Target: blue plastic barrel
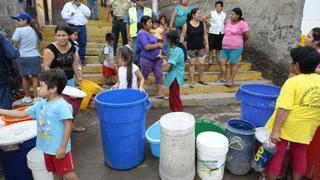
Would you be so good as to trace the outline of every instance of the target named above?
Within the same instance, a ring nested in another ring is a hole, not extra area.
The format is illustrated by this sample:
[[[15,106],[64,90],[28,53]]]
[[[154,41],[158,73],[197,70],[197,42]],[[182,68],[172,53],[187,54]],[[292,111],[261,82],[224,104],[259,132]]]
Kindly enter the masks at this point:
[[[151,106],[147,93],[131,89],[122,89],[120,90],[116,90],[106,91],[96,95],[95,100],[99,118],[105,162],[106,165],[114,169],[123,170],[130,169],[140,164],[144,160],[145,144],[145,129],[146,113]]]
[[[8,180],[33,180],[32,171],[28,168],[27,163],[27,159],[26,157],[28,152],[35,147],[36,143],[36,137],[35,137],[31,139],[26,141],[21,144],[17,145],[11,149],[10,148],[2,149],[0,150],[1,162],[3,166],[3,170],[5,179]]]
[[[236,95],[236,99],[239,101],[241,105],[240,118],[244,120],[248,121],[252,123],[257,127],[263,127],[271,116],[274,111],[276,100],[279,95],[281,88],[276,86],[260,84],[242,84]]]
[[[226,135],[229,141],[229,150],[227,156],[226,169],[231,173],[235,175],[245,175],[250,171],[251,167],[251,163],[255,147],[255,127],[252,123],[242,120],[236,119],[232,119],[227,122]]]

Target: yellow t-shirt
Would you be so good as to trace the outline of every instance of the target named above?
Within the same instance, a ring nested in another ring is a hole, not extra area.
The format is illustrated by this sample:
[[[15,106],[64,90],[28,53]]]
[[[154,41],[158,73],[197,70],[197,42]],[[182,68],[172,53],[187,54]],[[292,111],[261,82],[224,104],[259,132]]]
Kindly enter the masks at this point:
[[[271,132],[274,124],[276,112],[277,108],[281,108],[289,110],[288,116],[280,130],[280,138],[293,142],[304,144],[309,144],[311,141],[317,128],[320,124],[320,75],[314,73],[312,74],[301,74],[291,78],[286,81],[282,88],[279,96],[277,100],[275,111],[268,121],[265,127]]]
[[[151,29],[150,31],[158,40],[162,40],[162,34],[163,30],[159,27],[155,29]]]

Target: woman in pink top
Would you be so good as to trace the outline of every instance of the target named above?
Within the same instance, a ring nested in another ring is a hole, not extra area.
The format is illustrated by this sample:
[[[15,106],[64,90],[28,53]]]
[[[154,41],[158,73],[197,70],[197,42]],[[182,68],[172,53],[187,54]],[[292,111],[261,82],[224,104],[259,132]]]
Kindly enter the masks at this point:
[[[315,48],[320,54],[320,27],[316,27],[312,29],[308,34],[306,38],[306,46],[310,46]],[[319,65],[316,69],[315,72],[319,74],[320,74],[320,63]]]
[[[234,85],[234,81],[238,68],[238,62],[240,58],[241,54],[243,50],[244,42],[249,39],[249,27],[242,17],[242,12],[240,8],[235,8],[230,11],[229,18],[226,22],[225,28],[225,32],[224,37],[222,43],[222,50],[220,54],[220,58],[219,61],[221,73],[221,79],[217,81],[220,83],[225,83],[225,85],[230,87]],[[230,69],[231,73],[229,81],[226,81],[227,68],[226,63],[227,65],[227,61],[230,61]]]

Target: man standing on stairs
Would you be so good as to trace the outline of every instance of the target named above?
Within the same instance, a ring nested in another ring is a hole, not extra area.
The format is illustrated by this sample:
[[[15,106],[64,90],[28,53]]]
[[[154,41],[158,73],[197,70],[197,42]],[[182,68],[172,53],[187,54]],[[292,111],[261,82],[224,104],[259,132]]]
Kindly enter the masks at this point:
[[[90,9],[88,7],[81,3],[82,0],[72,0],[72,1],[65,4],[62,11],[61,12],[62,18],[67,21],[68,25],[72,27],[75,27],[78,31],[79,54],[82,65],[86,65],[85,57],[86,53],[87,35],[86,25],[88,21],[87,20],[88,17],[90,17],[91,13]]]
[[[92,20],[99,20],[99,15],[98,4],[98,0],[88,0],[88,6],[91,12],[92,12],[90,18]]]
[[[134,53],[134,63],[139,66],[140,64],[140,50],[138,46],[137,34],[138,30],[142,27],[140,24],[140,20],[142,16],[149,16],[153,19],[156,19],[157,17],[155,13],[153,12],[151,8],[144,7],[146,2],[146,0],[136,0],[136,7],[133,7],[129,8],[128,12],[125,18],[128,40],[132,39],[132,46]]]
[[[113,19],[112,24],[112,32],[115,36],[114,45],[113,44],[114,51],[114,55],[116,55],[117,46],[119,37],[119,33],[121,32],[122,42],[123,47],[124,45],[128,44],[127,33],[126,28],[126,24],[124,21],[125,16],[127,12],[131,5],[131,1],[129,0],[115,0],[111,2],[111,12],[112,10],[111,16],[112,14]],[[110,14],[107,14],[107,20],[110,15]]]

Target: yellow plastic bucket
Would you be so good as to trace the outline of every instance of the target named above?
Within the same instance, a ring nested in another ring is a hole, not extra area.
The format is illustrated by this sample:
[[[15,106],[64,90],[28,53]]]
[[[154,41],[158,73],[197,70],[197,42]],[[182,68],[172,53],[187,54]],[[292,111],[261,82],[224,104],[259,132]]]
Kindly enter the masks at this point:
[[[87,109],[87,107],[94,94],[96,94],[100,91],[101,87],[97,84],[91,81],[87,80],[82,80],[80,84],[80,89],[84,91],[87,95],[82,101],[80,107],[82,109]]]

